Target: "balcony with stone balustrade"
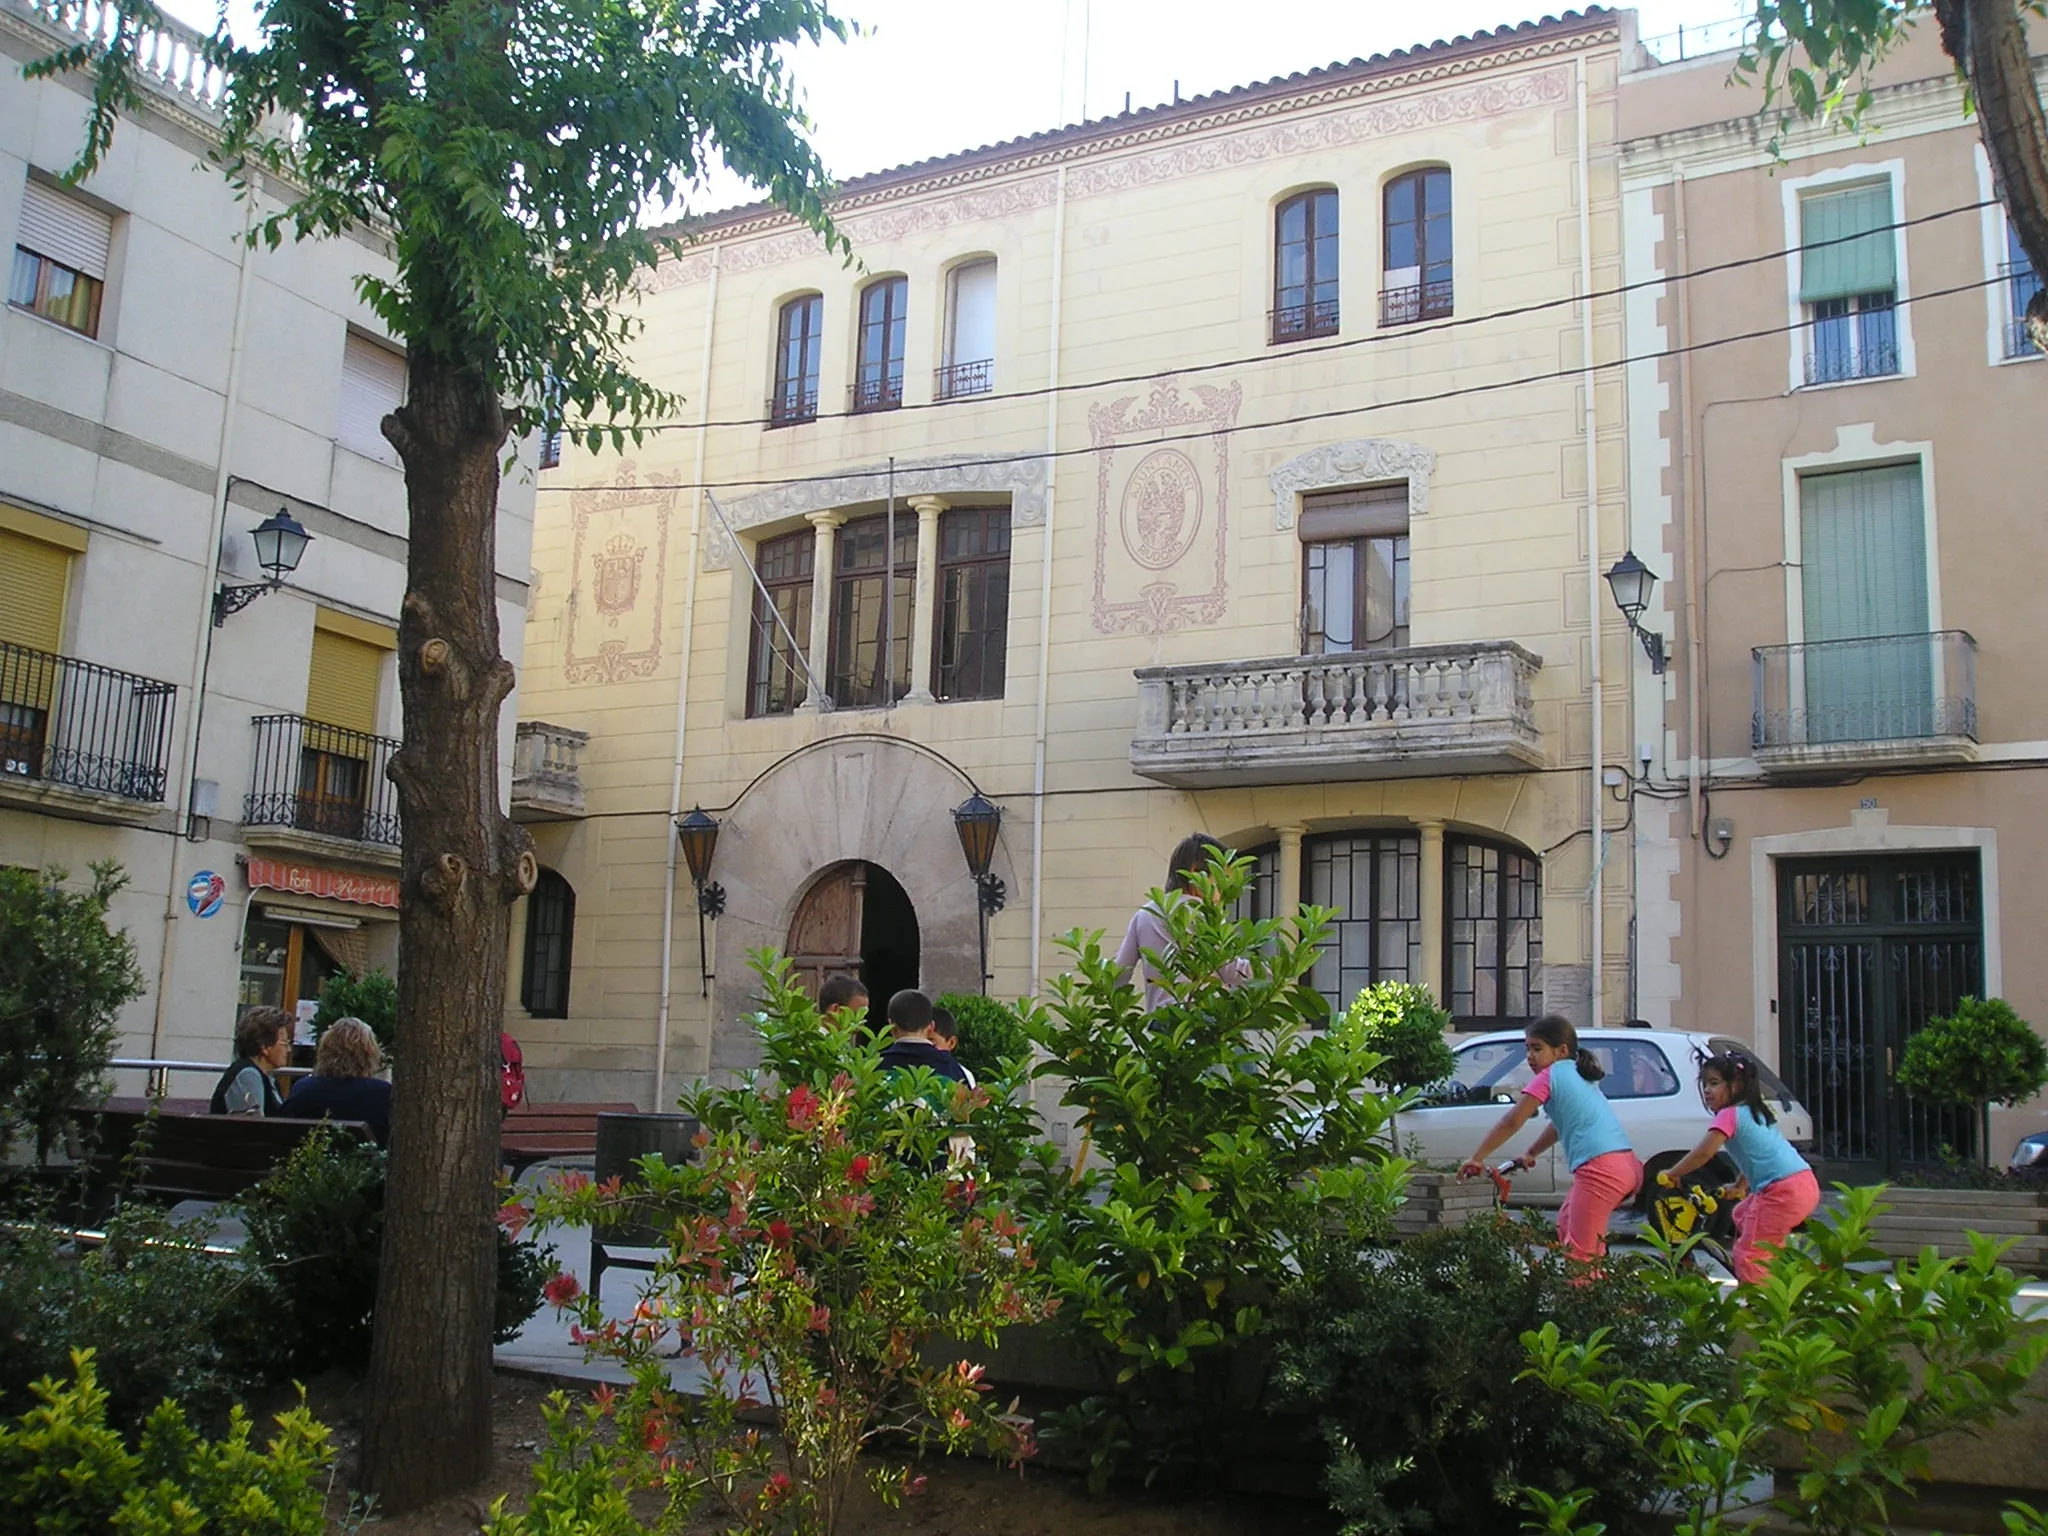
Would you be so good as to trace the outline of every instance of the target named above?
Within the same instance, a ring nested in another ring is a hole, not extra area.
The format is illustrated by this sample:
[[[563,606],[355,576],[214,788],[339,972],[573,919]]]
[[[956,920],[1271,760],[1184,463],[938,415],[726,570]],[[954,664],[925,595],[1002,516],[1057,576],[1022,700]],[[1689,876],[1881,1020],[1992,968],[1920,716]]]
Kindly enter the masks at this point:
[[[1511,772],[1541,765],[1544,755],[1530,695],[1540,659],[1517,643],[1494,641],[1139,669],[1138,721],[1131,748],[1132,768],[1141,776],[1180,788],[1205,788]]]

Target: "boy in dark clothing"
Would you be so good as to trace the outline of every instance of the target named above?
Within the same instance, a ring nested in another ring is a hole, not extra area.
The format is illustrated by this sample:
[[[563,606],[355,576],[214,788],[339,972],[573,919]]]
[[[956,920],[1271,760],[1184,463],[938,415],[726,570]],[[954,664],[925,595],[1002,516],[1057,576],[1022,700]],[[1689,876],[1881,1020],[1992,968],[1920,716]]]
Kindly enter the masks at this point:
[[[935,1045],[949,1056],[954,1058],[961,1069],[962,1079],[971,1088],[979,1086],[971,1068],[957,1062],[957,1057],[960,1031],[957,1022],[951,1012],[942,1005],[935,1004],[933,1009],[932,1038]]]
[[[928,1068],[938,1076],[958,1082],[966,1082],[965,1071],[950,1054],[935,1044],[932,1033],[934,1010],[931,1000],[920,991],[905,988],[890,999],[887,1012],[893,1035],[892,1043],[881,1053],[880,1062],[887,1069],[898,1070],[921,1066]]]

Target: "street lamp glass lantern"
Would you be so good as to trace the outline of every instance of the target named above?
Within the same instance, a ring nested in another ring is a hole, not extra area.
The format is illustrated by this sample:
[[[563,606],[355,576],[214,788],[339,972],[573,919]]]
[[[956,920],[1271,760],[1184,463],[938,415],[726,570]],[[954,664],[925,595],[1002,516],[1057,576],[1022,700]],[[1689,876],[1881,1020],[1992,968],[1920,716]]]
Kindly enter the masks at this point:
[[[953,814],[959,839],[971,874],[978,882],[988,874],[994,853],[1002,815],[1002,810],[977,792],[970,799],[954,809]]]
[[[1615,602],[1632,629],[1638,627],[1641,616],[1648,609],[1652,592],[1658,578],[1630,549],[1605,574]]]
[[[707,879],[711,868],[720,829],[720,822],[698,808],[693,808],[690,813],[676,822],[676,830],[693,883],[701,888]]]
[[[277,512],[263,521],[252,533],[259,566],[275,584],[281,584],[298,566],[312,536],[281,507]]]

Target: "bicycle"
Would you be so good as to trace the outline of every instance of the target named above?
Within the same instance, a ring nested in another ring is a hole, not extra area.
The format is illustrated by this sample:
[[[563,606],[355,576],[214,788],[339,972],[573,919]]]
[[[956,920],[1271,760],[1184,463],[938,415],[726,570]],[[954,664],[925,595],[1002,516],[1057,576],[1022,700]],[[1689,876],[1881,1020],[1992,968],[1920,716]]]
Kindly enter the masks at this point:
[[[1736,1185],[1724,1185],[1714,1189],[1701,1183],[1681,1185],[1658,1196],[1651,1204],[1649,1214],[1653,1228],[1683,1262],[1702,1269],[1701,1258],[1709,1259],[1720,1269],[1733,1276],[1732,1248],[1736,1237],[1733,1215]]]

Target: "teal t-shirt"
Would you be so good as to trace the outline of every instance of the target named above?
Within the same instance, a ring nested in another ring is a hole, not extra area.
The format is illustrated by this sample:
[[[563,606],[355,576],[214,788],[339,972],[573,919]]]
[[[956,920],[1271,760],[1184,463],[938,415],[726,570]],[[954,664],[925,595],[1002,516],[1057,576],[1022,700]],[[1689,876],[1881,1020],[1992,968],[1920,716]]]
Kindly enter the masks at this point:
[[[1536,1074],[1522,1091],[1539,1101],[1555,1130],[1569,1169],[1575,1171],[1594,1158],[1616,1151],[1632,1151],[1632,1144],[1601,1090],[1581,1076],[1576,1060],[1562,1060]]]

